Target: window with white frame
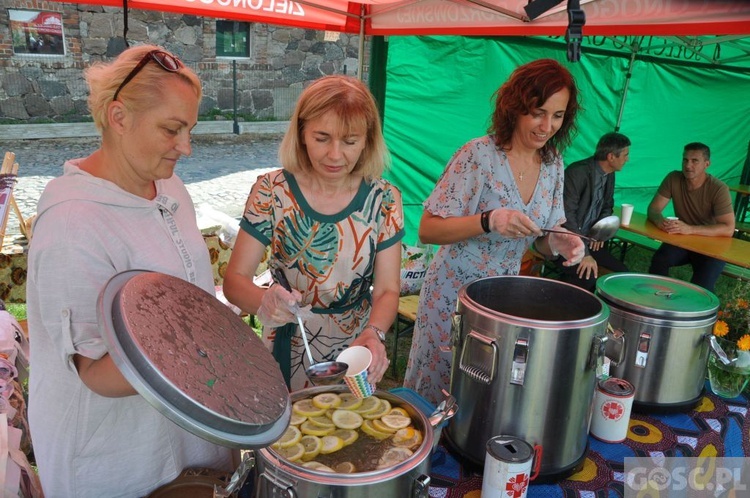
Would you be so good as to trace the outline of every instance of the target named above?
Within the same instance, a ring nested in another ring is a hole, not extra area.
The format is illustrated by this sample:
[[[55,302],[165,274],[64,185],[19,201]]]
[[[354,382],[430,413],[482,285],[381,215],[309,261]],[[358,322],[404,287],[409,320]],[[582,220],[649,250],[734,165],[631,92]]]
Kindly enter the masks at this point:
[[[65,46],[63,34],[62,13],[32,10],[21,10],[9,9],[10,26],[13,50],[14,55],[26,54],[57,55],[65,55]]]
[[[250,40],[250,23],[234,21],[217,20],[216,23],[216,56],[227,58],[249,58],[251,53]]]

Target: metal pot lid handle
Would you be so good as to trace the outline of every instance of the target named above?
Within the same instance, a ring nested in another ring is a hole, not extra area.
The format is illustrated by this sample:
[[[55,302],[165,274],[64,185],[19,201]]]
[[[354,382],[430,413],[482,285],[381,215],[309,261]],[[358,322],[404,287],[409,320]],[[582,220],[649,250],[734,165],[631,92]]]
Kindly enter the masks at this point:
[[[279,368],[268,349],[243,320],[212,295],[184,280],[161,273],[135,270],[119,273],[112,278],[98,296],[98,317],[103,339],[113,360],[129,382],[151,405],[180,426],[198,436],[221,445],[239,448],[254,448],[266,446],[282,436],[291,417],[291,400]]]

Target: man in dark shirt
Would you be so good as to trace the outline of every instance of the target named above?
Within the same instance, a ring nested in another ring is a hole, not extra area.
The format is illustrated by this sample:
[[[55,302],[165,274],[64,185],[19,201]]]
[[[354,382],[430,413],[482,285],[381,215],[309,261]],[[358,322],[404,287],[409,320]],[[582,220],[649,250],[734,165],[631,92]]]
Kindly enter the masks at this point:
[[[705,144],[694,142],[684,146],[682,162],[682,171],[671,171],[662,182],[648,208],[648,219],[663,231],[675,234],[689,234],[719,237],[732,237],[734,233],[735,219],[728,186],[705,171],[710,164],[710,148]],[[653,256],[649,273],[668,276],[670,267],[691,264],[693,271],[691,282],[713,292],[715,284],[725,265],[723,261],[663,243]],[[676,218],[666,218],[661,214],[671,199]]]
[[[612,132],[602,136],[597,144],[594,156],[571,164],[565,169],[565,180],[563,197],[566,219],[565,227],[574,232],[587,236],[591,228],[597,221],[613,214],[615,173],[622,170],[629,157],[630,140],[623,134]],[[568,267],[562,266],[561,261],[556,261],[556,265],[561,272],[563,280],[593,292],[601,266],[613,271],[628,271],[627,267],[608,252],[604,242],[589,242],[586,248],[587,253],[579,265]]]

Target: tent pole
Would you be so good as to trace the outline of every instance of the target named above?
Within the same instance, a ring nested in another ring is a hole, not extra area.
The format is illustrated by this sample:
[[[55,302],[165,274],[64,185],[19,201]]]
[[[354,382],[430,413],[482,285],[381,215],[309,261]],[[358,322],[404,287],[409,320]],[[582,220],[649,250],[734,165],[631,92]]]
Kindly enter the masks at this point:
[[[368,74],[368,85],[377,104],[381,119],[381,124],[384,124],[386,80],[386,72],[388,49],[388,40],[383,36],[371,36],[370,52],[370,62]]]
[[[616,125],[614,131],[619,132],[624,111],[624,108],[627,96],[630,80],[632,76],[633,67],[637,51],[638,50],[633,50],[629,63],[628,70],[626,76],[621,102]]]
[[[365,5],[361,3],[360,12],[360,28],[359,35],[358,58],[358,73],[357,75],[359,80],[363,82],[364,62],[365,32]]]

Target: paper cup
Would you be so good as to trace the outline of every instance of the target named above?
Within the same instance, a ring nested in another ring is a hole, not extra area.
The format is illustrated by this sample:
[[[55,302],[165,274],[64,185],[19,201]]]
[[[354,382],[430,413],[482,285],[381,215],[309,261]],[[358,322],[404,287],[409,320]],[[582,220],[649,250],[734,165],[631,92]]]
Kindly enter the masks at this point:
[[[368,348],[361,346],[354,346],[348,348],[338,355],[336,361],[343,362],[349,365],[347,372],[344,379],[350,391],[358,398],[365,398],[370,396],[374,393],[374,388],[367,380],[368,373],[367,370],[372,360],[372,354]]]
[[[622,204],[621,209],[621,225],[629,225],[631,220],[634,208],[633,204]]]

